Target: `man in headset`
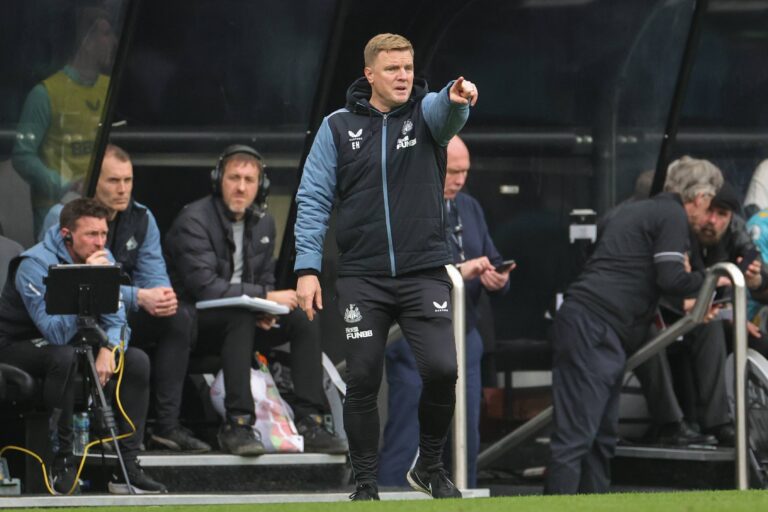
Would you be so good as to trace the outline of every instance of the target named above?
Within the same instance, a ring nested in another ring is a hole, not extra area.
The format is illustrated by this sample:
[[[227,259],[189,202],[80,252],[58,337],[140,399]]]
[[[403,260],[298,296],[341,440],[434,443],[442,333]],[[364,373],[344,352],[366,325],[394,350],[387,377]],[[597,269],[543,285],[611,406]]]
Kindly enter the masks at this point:
[[[69,203],[61,210],[60,225],[50,227],[42,241],[13,260],[9,267],[9,275],[0,297],[0,360],[18,367],[43,380],[43,404],[54,415],[59,414],[58,427],[59,450],[54,459],[53,488],[57,493],[67,493],[75,484],[77,462],[72,455],[72,414],[74,391],[75,352],[71,343],[78,330],[75,315],[49,315],[46,311],[45,298],[46,290],[45,279],[50,265],[61,264],[103,265],[115,262],[106,247],[108,210],[95,200],[82,198]],[[138,348],[126,346],[121,399],[127,414],[136,426],[136,432],[121,442],[129,478],[135,493],[152,494],[167,492],[165,486],[144,473],[136,458],[142,442],[149,399],[149,362],[146,354]],[[119,311],[98,318],[99,325],[107,334],[107,342],[96,351],[95,366],[102,386],[109,382],[116,370],[112,349],[121,342],[121,328],[126,325],[125,311],[121,304]],[[116,494],[130,494],[120,467],[115,467],[109,485],[109,491]],[[130,426],[117,414],[119,433],[131,432]],[[126,344],[130,333],[127,329]]]
[[[319,325],[311,322],[296,307],[298,303],[295,290],[275,290],[274,266],[275,220],[266,210],[265,203],[269,185],[261,155],[250,146],[236,145],[224,149],[212,174],[213,193],[186,206],[177,217],[166,237],[165,247],[170,276],[179,298],[179,312],[195,317],[198,331],[196,351],[220,354],[224,375],[226,420],[218,435],[220,447],[227,452],[243,455],[259,455],[265,450],[253,428],[256,418],[250,383],[250,375],[255,347],[261,344],[272,346],[291,340],[291,372],[295,394],[290,403],[294,408],[298,432],[304,437],[305,451],[346,453],[347,443],[324,429],[321,413],[324,403]],[[280,319],[280,328],[275,330],[276,317],[240,308],[230,308],[195,311],[194,304],[198,301],[244,295],[272,300],[289,308],[292,312]]]

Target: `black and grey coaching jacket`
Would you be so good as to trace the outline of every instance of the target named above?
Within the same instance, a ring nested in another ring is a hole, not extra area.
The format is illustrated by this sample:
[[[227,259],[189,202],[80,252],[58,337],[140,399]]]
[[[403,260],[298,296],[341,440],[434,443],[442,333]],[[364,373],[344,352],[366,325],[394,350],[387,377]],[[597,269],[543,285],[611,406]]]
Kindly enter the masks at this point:
[[[336,235],[339,253],[338,275],[394,276],[451,263],[452,259],[446,238],[443,198],[447,143],[463,126],[468,116],[469,106],[451,103],[448,92],[451,83],[438,93],[428,93],[426,81],[416,79],[410,101],[386,113],[380,112],[369,104],[371,89],[365,78],[360,78],[347,89],[347,106],[331,114],[323,120],[305,164],[301,182],[296,198],[298,207],[295,231],[297,257],[295,271],[320,272],[324,238],[332,208],[336,202],[338,217]]]

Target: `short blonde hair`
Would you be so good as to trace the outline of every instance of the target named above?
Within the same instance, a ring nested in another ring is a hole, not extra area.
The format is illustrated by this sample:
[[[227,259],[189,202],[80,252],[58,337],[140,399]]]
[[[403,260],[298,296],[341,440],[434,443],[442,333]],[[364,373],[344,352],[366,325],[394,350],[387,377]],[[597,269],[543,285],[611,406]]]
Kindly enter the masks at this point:
[[[664,187],[664,192],[671,192],[680,194],[684,202],[692,201],[700,194],[708,195],[714,197],[722,186],[723,178],[720,169],[707,160],[693,158],[689,156],[684,156],[668,165],[666,181]]]
[[[378,54],[383,51],[398,50],[406,50],[410,52],[412,57],[414,56],[414,50],[410,41],[401,35],[388,33],[383,33],[375,36],[369,40],[364,49],[364,58],[365,66],[371,66]]]

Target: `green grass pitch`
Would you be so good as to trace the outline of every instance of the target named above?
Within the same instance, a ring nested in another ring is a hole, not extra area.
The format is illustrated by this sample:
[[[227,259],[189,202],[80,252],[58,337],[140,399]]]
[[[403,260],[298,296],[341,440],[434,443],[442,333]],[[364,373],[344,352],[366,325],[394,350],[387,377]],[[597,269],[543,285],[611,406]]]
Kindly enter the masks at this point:
[[[297,503],[275,504],[235,505],[166,506],[140,507],[150,512],[245,512],[249,511],[264,512],[320,512],[335,511],[398,512],[582,512],[691,512],[699,511],[754,512],[768,509],[768,491],[706,491],[701,492],[643,493],[567,496],[531,496],[457,500],[397,501],[346,503]],[[138,507],[86,507],[60,509],[69,512],[114,512],[118,510],[138,511]],[[23,509],[44,511],[51,509]]]

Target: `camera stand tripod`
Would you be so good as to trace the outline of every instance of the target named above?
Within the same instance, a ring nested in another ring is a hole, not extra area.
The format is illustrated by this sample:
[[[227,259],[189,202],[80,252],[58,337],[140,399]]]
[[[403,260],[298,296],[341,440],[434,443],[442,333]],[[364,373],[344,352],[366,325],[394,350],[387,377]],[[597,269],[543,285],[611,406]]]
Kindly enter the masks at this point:
[[[83,369],[86,365],[88,370],[84,372],[84,380],[87,384],[95,407],[100,410],[102,421],[112,437],[121,470],[130,495],[136,493],[131,485],[125,463],[117,440],[118,434],[113,410],[106,400],[95,364],[92,348],[107,346],[108,338],[96,319],[101,315],[116,313],[120,307],[120,286],[122,279],[120,265],[60,264],[49,266],[48,276],[43,280],[47,286],[45,297],[46,313],[50,315],[77,315],[77,332],[71,342]]]
[[[121,470],[130,494],[136,494],[131,484],[123,456],[119,445],[117,427],[113,410],[106,400],[96,367],[93,352],[93,346],[104,346],[107,340],[106,334],[98,325],[95,319],[90,316],[77,316],[78,331],[74,339],[74,348],[79,360],[87,364],[88,370],[84,375],[84,381],[88,383],[95,408],[100,411],[101,420],[111,436]]]

